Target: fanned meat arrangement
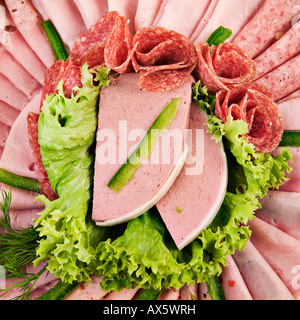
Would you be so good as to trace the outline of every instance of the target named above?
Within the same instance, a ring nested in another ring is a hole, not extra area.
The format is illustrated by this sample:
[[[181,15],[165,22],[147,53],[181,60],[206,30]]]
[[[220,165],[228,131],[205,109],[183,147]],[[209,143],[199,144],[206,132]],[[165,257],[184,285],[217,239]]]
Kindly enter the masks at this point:
[[[97,106],[98,128],[93,150],[94,162],[92,170],[91,217],[86,219],[87,228],[82,230],[82,239],[93,244],[77,255],[86,261],[72,260],[70,275],[97,256],[91,265],[99,263],[88,281],[83,281],[62,298],[68,300],[140,300],[149,281],[154,285],[168,283],[168,287],[151,293],[151,300],[210,300],[209,281],[196,281],[197,274],[208,271],[218,276],[225,300],[299,300],[300,230],[300,115],[300,26],[299,17],[300,0],[247,0],[239,1],[217,0],[194,1],[166,0],[67,0],[6,0],[0,2],[0,179],[3,170],[39,182],[39,193],[0,183],[1,191],[13,194],[8,211],[12,229],[29,228],[46,208],[48,228],[42,236],[49,237],[56,248],[65,244],[55,242],[63,232],[66,239],[70,235],[63,228],[73,216],[63,217],[63,210],[54,206],[59,197],[53,189],[43,162],[39,140],[39,118],[48,99],[62,88],[65,99],[73,99],[84,86],[82,71],[85,66],[93,74],[104,66],[110,69],[109,85],[101,90]],[[247,123],[249,133],[241,135],[263,158],[246,158],[247,168],[239,157],[248,150],[235,150],[239,164],[229,154],[232,146],[227,142],[224,153],[222,130],[232,119]],[[180,140],[170,139],[170,155],[175,157],[176,148],[180,147],[179,161],[165,164],[141,163],[129,173],[124,170],[134,149],[140,158],[158,154],[163,148],[157,141],[165,141],[169,129],[180,133]],[[50,19],[66,50],[68,58],[55,61],[53,49],[40,22]],[[56,273],[43,272],[32,288],[32,299],[42,296],[61,282]],[[265,167],[271,188],[255,202],[247,193],[247,185],[263,174],[261,170]],[[103,129],[115,134],[118,163],[110,163],[109,156],[101,148],[108,143],[101,135]],[[126,121],[129,134],[142,129],[148,135],[125,145],[119,132],[122,121]],[[186,163],[191,155],[195,160],[200,149],[203,170],[191,175],[186,174],[191,166]],[[142,145],[153,127],[161,131],[154,148]],[[221,26],[232,32],[224,41],[219,41],[223,34],[215,34],[216,44],[207,43],[209,36]],[[22,268],[30,275],[38,274],[49,263],[46,259],[35,267],[31,263]],[[249,204],[230,202],[231,183],[236,179],[240,183],[233,196],[242,197]],[[187,130],[201,131],[202,145],[189,143]],[[65,267],[59,263],[80,246],[70,246],[57,257],[57,269]],[[0,289],[0,299],[15,299],[21,292],[14,287],[3,296]],[[0,223],[0,266],[5,263],[2,244],[5,224]],[[175,99],[181,99],[174,114],[163,113]],[[42,203],[35,198],[43,194],[55,208],[54,212]],[[116,191],[109,185],[116,177],[122,188]],[[285,142],[286,134],[295,134],[296,142]],[[88,233],[97,226],[109,227],[93,234]],[[97,257],[98,239],[105,250]],[[230,211],[239,211],[233,226]],[[237,245],[241,238],[248,237],[243,248]],[[128,233],[134,226],[138,229],[132,238]],[[151,220],[148,215],[154,207],[155,219]],[[254,207],[255,219],[247,219]],[[181,279],[186,279],[183,286],[175,288]],[[71,225],[85,224],[76,218]],[[165,272],[167,267],[174,268],[174,274]],[[217,238],[224,228],[227,233],[221,238]],[[0,218],[5,221],[4,211],[0,209]],[[217,268],[209,258],[220,262]],[[99,79],[94,77],[92,83],[97,86]],[[236,169],[238,165],[244,170],[244,175]],[[208,254],[201,246],[212,249]],[[164,265],[157,263],[156,257],[160,258]],[[16,286],[20,279],[14,279],[12,283]],[[190,281],[189,277],[194,271],[195,277]],[[87,160],[80,168],[89,166]],[[113,235],[106,240],[106,232]],[[134,283],[136,276],[142,283]],[[6,278],[6,287],[12,284]],[[281,143],[289,145],[288,151]],[[109,158],[108,164],[100,162]],[[249,234],[242,232],[249,227]],[[286,180],[280,186],[279,179]],[[109,278],[115,270],[115,278]],[[152,243],[148,233],[155,239]]]

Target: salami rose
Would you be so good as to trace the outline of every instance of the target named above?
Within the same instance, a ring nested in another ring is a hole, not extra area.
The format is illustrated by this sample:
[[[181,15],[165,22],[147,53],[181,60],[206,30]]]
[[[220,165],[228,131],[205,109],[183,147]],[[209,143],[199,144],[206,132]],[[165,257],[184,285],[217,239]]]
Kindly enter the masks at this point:
[[[197,59],[196,50],[193,44],[185,36],[173,31],[160,27],[148,27],[139,30],[133,38],[133,49],[134,47],[133,64],[136,72],[140,71],[139,85],[143,90],[159,92],[170,90],[181,85],[190,79],[189,76],[195,68]]]
[[[280,116],[278,107],[273,101],[270,95],[267,95],[268,91],[264,88],[253,84],[238,86],[230,90],[220,90],[217,94],[215,113],[225,124],[228,120],[228,116],[232,116],[234,120],[243,120],[249,124],[247,137],[248,141],[252,143],[258,152],[269,153],[273,151],[279,144],[282,138],[283,132],[283,122]]]
[[[198,64],[195,70],[196,77],[207,87],[210,93],[215,93],[222,89],[228,89],[235,85],[249,82],[255,78],[255,68],[254,63],[250,57],[241,50],[238,46],[231,43],[223,43],[217,46],[210,47],[207,43],[199,43],[197,47]]]

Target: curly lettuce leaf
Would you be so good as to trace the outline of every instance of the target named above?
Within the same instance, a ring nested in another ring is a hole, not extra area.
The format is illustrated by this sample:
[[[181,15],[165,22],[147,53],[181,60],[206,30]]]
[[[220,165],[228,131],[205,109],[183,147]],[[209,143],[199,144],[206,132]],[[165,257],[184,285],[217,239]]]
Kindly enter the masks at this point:
[[[83,88],[77,88],[77,94],[69,99],[65,97],[62,87],[62,81],[59,85],[59,93],[48,96],[43,106],[39,121],[39,141],[43,163],[53,188],[60,198],[51,202],[44,196],[37,197],[35,201],[40,201],[45,205],[45,209],[37,220],[35,226],[41,238],[36,252],[37,258],[33,264],[37,265],[43,261],[48,259],[48,270],[53,274],[64,281],[70,283],[74,281],[89,281],[91,274],[95,271],[94,261],[96,257],[96,250],[90,243],[91,230],[87,223],[87,214],[91,198],[92,189],[94,156],[93,147],[97,126],[97,110],[99,93],[102,86],[108,85],[108,79],[109,69],[103,68],[96,70],[88,69],[87,64],[81,68]]]

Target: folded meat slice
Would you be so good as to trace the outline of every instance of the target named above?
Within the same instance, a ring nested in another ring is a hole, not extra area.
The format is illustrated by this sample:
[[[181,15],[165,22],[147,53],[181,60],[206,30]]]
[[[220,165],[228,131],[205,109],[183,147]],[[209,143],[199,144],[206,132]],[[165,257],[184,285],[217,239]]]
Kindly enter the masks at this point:
[[[102,300],[112,300],[110,301],[117,300],[132,300],[136,293],[137,293],[138,289],[139,288],[128,289],[124,288],[124,289],[118,292],[114,291],[111,292],[106,295]]]
[[[220,276],[226,300],[253,300],[250,293],[241,275],[237,266],[232,257],[233,256],[228,256],[226,262],[226,266],[224,267]]]
[[[184,131],[188,126],[191,98],[191,90],[192,78],[182,86],[170,91],[163,92],[159,94],[140,90],[138,83],[139,76],[136,72],[122,75],[115,79],[116,83],[102,89],[100,96],[99,119],[99,125],[97,135],[94,187],[93,213],[92,218],[98,225],[111,225],[127,221],[145,212],[151,207],[157,203],[170,187],[179,173],[184,163]],[[142,164],[128,184],[118,193],[108,187],[108,183],[133,152],[159,115],[174,98],[182,98],[176,118],[172,122],[167,132],[161,134],[160,142],[156,143],[151,153],[149,161]]]
[[[10,126],[9,126],[6,124],[0,121],[0,146],[3,147],[6,145],[6,142],[8,138],[10,130],[11,130]]]
[[[289,94],[283,98],[278,101],[277,103],[279,104],[287,101],[293,99],[300,98],[300,88],[295,91]]]
[[[146,0],[139,0],[135,17],[135,30],[137,31],[142,28],[151,26],[152,25],[162,3],[162,0],[154,0],[150,1]]]
[[[12,107],[4,102],[0,101],[0,122],[1,122],[11,127],[13,126],[13,125],[20,113],[18,110]]]
[[[190,131],[190,135],[188,141],[189,155],[188,153],[187,163],[168,192],[156,205],[161,216],[177,247],[181,249],[194,240],[200,233],[205,228],[210,224],[217,213],[224,199],[227,185],[227,162],[222,143],[218,144],[213,140],[211,134],[206,133],[207,129],[205,123],[206,119],[195,104],[192,103],[189,127]]]
[[[234,260],[237,265],[250,293],[254,300],[296,300],[279,277],[255,247],[249,240],[244,251],[238,251],[233,255]]]
[[[283,120],[283,130],[289,131],[293,131],[293,130],[297,131],[300,130],[300,117],[297,116],[300,110],[300,96],[299,98],[291,99],[279,104],[278,103],[279,112]]]
[[[300,241],[300,193],[295,192],[273,191],[269,191],[266,197],[264,197],[261,201],[262,208],[256,212],[256,216],[261,219],[288,234],[292,236]]]
[[[297,283],[294,268],[300,265],[300,242],[277,228],[257,218],[250,222],[250,228],[252,232],[251,242],[281,279],[286,286],[298,301],[300,298],[300,289]]]

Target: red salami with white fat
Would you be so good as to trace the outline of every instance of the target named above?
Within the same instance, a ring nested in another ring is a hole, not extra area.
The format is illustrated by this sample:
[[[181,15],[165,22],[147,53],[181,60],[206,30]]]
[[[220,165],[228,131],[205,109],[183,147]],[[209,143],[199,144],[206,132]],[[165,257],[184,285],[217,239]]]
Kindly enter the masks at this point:
[[[222,89],[228,89],[237,84],[249,82],[255,77],[255,68],[252,59],[237,46],[230,43],[223,43],[216,47],[215,46],[209,47],[208,43],[199,43],[197,47],[198,64],[195,70],[196,77],[201,81],[202,85],[205,85],[210,93],[215,93]]]
[[[222,90],[218,92],[216,97],[217,99],[216,103],[215,114],[225,123],[227,122],[228,116],[232,116],[234,120],[241,119],[249,124],[247,138],[253,144],[257,151],[267,153],[272,152],[279,144],[282,138],[283,132],[283,122],[280,116],[278,107],[266,93],[269,93],[264,89],[266,88],[251,84],[238,86],[228,91],[226,90]]]
[[[159,92],[164,91],[171,90],[190,80],[189,77],[196,65],[197,60],[195,47],[186,37],[176,32],[160,27],[150,27],[141,29],[137,32],[133,39],[134,54],[133,59],[133,65],[136,72],[140,71],[140,76],[139,85],[143,90]]]

